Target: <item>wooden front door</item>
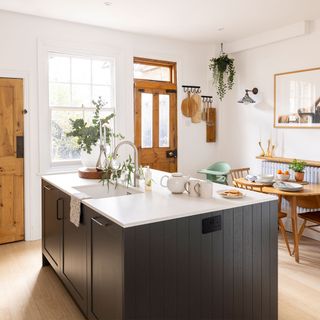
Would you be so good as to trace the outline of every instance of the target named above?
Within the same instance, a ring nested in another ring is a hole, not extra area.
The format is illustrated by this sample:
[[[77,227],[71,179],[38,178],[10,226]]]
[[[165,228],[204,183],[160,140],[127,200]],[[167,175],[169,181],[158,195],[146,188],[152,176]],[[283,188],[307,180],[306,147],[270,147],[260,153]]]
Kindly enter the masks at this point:
[[[177,106],[176,89],[175,85],[167,83],[152,81],[147,81],[135,80],[134,88],[135,100],[135,143],[139,152],[139,164],[143,166],[149,165],[151,168],[169,172],[177,172]]]
[[[23,79],[17,79],[0,78],[0,244],[16,241],[24,239],[24,204],[23,155]]]

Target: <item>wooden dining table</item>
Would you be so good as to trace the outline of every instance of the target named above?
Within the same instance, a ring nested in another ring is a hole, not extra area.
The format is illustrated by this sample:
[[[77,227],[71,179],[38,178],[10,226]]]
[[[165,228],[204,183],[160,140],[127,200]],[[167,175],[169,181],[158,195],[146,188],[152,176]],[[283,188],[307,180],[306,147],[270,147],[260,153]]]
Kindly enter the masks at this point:
[[[262,183],[258,183],[249,181],[244,178],[239,178],[234,181],[237,187],[275,195],[277,195],[280,199],[284,198],[289,202],[290,212],[292,224],[292,229],[294,244],[294,253],[295,261],[299,263],[299,244],[298,221],[298,216],[297,207],[309,209],[316,209],[320,208],[320,184],[309,184],[303,185],[303,190],[294,192],[284,191],[280,190],[271,186],[267,186]]]

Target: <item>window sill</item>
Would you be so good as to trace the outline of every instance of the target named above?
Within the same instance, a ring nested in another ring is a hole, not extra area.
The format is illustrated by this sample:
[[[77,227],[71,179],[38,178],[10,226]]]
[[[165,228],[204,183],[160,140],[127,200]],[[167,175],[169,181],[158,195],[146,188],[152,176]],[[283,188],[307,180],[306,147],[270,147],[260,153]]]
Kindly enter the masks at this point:
[[[82,165],[75,165],[71,166],[60,166],[52,167],[48,169],[38,173],[39,176],[46,175],[62,174],[71,173],[76,173],[81,166]]]

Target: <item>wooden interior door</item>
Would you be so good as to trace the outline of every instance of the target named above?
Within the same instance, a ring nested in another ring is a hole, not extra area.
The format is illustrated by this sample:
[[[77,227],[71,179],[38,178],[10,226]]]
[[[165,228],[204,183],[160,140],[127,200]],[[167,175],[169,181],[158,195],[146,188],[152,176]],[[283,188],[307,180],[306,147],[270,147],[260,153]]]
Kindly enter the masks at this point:
[[[171,84],[153,81],[136,81],[134,90],[135,96],[135,143],[138,149],[139,155],[139,165],[145,166],[149,165],[151,168],[169,172],[177,172],[177,106],[176,89],[175,85]]]
[[[16,241],[24,239],[24,197],[23,150],[23,79],[17,79],[0,78],[0,244]]]

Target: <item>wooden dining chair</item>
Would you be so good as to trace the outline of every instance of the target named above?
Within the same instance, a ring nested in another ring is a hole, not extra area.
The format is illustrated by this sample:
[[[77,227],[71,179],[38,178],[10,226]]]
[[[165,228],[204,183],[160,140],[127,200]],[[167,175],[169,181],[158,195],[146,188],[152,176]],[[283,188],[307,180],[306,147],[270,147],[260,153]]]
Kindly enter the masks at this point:
[[[235,181],[235,179],[244,178],[249,174],[250,170],[250,168],[239,168],[237,169],[231,169],[230,172],[231,177],[233,185],[236,187],[247,189],[245,186],[241,185]]]
[[[299,231],[298,236],[299,241],[305,229],[306,228],[310,229],[316,232],[320,233],[320,229],[315,229],[320,226],[320,211],[311,211],[309,212],[299,213],[298,216],[302,219],[304,220],[302,225],[301,226]],[[311,225],[307,225],[307,222],[311,222],[312,223]]]

